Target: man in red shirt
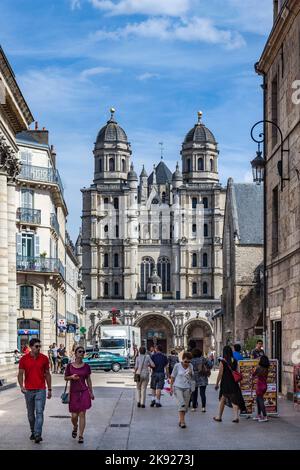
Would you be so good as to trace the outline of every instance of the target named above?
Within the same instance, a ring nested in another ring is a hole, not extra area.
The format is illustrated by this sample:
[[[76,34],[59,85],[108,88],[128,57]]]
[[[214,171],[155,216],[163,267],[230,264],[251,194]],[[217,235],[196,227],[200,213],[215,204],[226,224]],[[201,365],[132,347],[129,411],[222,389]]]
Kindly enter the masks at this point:
[[[30,340],[29,346],[31,350],[29,354],[24,355],[20,360],[19,365],[18,381],[21,391],[25,396],[28,418],[31,430],[31,434],[30,439],[38,443],[42,440],[43,415],[46,401],[46,384],[47,382],[48,392],[47,398],[50,399],[52,394],[51,383],[51,375],[49,371],[49,358],[40,352],[41,344],[40,339],[34,338]]]

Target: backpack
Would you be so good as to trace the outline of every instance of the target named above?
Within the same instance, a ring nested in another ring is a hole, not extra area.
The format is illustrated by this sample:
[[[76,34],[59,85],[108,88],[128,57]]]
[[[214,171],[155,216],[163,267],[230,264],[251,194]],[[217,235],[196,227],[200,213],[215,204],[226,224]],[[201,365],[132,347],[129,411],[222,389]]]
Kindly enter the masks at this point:
[[[211,371],[209,366],[208,365],[206,360],[204,359],[202,359],[200,363],[199,363],[197,367],[199,375],[206,377],[209,377],[211,375]]]

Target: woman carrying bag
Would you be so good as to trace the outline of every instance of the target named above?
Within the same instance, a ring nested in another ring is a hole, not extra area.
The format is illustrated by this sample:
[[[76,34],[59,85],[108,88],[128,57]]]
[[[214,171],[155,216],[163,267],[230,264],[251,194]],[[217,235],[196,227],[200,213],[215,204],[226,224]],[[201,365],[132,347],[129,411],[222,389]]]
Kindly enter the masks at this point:
[[[171,376],[170,394],[173,394],[173,386],[174,384],[174,395],[176,399],[178,404],[179,422],[179,427],[186,428],[185,418],[185,414],[187,413],[191,395],[195,388],[194,371],[191,363],[192,359],[192,354],[189,352],[184,352],[182,356],[182,361],[174,366]]]
[[[136,383],[136,391],[137,407],[145,408],[146,392],[147,387],[149,380],[150,372],[150,368],[156,367],[154,363],[151,359],[149,355],[146,354],[146,347],[139,347],[139,354],[136,359],[134,373],[134,379]]]
[[[79,421],[79,436],[78,443],[83,443],[84,441],[83,437],[86,421],[85,415],[87,409],[91,408],[91,400],[94,400],[91,378],[91,370],[89,365],[83,362],[83,359],[85,351],[82,346],[78,346],[75,350],[75,360],[67,365],[65,373],[65,380],[70,382],[69,409],[73,426],[72,437],[76,439],[78,428],[78,419]],[[67,397],[65,397],[65,402],[67,401]]]

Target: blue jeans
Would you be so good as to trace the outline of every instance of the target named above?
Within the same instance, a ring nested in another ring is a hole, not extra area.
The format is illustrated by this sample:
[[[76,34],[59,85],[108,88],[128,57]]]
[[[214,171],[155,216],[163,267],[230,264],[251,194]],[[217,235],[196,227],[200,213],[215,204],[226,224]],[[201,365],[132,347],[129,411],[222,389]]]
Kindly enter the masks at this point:
[[[46,390],[41,389],[39,390],[27,390],[25,394],[26,405],[27,409],[28,419],[30,425],[31,431],[35,436],[37,435],[41,436],[44,417],[43,415],[45,406],[46,398]]]

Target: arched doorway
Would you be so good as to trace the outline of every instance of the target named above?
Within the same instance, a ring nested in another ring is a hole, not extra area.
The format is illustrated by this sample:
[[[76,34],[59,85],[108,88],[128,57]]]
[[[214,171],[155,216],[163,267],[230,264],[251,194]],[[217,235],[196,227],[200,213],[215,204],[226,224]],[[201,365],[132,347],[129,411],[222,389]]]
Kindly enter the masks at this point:
[[[213,333],[211,325],[207,321],[203,319],[192,319],[185,324],[183,328],[184,340],[184,344],[185,350],[188,346],[190,341],[192,341],[195,343],[195,347],[199,349],[206,355],[213,346]]]
[[[146,314],[144,315],[136,321],[135,326],[139,326],[141,329],[141,341],[144,346],[149,350],[151,346],[161,345],[163,353],[168,353],[174,346],[174,335],[175,333],[173,324],[165,315],[152,313],[150,314]]]

